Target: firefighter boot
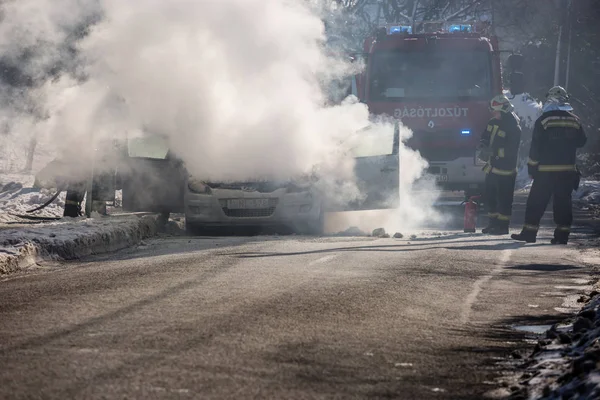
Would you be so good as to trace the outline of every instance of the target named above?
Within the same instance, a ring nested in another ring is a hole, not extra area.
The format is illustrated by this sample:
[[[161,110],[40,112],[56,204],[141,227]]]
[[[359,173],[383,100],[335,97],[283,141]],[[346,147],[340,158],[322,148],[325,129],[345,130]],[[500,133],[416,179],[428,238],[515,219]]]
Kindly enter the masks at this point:
[[[527,243],[535,243],[536,241],[537,232],[536,231],[528,230],[522,230],[521,233],[517,234],[513,234],[512,233],[511,238],[518,241],[523,241]]]
[[[569,231],[563,229],[557,228],[554,233],[554,237],[555,238],[551,239],[551,244],[560,244],[565,245],[568,243],[569,235]]]
[[[488,233],[491,235],[507,235],[509,232],[509,223],[510,221],[501,220],[497,220],[496,224],[490,229]]]
[[[498,222],[497,218],[494,218],[490,217],[488,223],[488,225],[484,228],[483,228],[481,232],[484,234],[487,234],[491,232],[497,226]]]

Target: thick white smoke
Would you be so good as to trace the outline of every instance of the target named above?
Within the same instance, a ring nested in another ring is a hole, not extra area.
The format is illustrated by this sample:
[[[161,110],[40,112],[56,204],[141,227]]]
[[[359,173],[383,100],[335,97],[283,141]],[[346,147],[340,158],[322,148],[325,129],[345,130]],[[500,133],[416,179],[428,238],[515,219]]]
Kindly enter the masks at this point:
[[[70,70],[74,59],[69,46],[73,43],[79,28],[99,14],[98,3],[91,1],[84,3],[78,0],[2,0],[0,6],[0,169],[9,170],[24,167],[24,154],[31,139],[36,137],[41,140],[45,134],[49,133],[45,123],[51,115],[47,108],[53,100],[53,94],[40,87],[45,81],[52,78],[57,69]]]
[[[84,172],[94,143],[106,139],[132,137],[150,133],[167,136],[173,151],[184,160],[189,171],[198,178],[214,180],[286,179],[310,173],[317,164],[326,183],[350,180],[353,175],[353,159],[349,150],[360,141],[359,131],[370,124],[367,107],[350,99],[339,106],[328,106],[326,89],[332,80],[348,76],[355,67],[335,56],[326,48],[323,22],[309,2],[293,0],[19,0],[3,4],[4,21],[11,21],[1,44],[3,57],[18,53],[22,46],[30,48],[34,56],[27,66],[27,73],[40,79],[54,63],[69,59],[65,74],[53,77],[29,92],[46,117],[34,125],[52,141],[60,144],[59,151],[82,164],[76,171]],[[409,186],[423,171],[424,161],[402,148],[403,157],[412,157],[411,163],[403,163],[401,182]],[[76,45],[76,57],[63,46],[74,28],[92,18],[100,18]],[[357,193],[352,184],[337,187],[349,200]],[[414,220],[414,211],[404,217]]]
[[[324,107],[323,81],[348,73],[348,65],[326,56],[323,46],[324,36],[322,21],[300,2],[276,0],[221,0],[205,1],[179,0],[175,1],[143,0],[132,2],[103,0],[105,17],[82,42],[80,48],[85,58],[88,81],[79,87],[64,109],[57,131],[71,138],[81,137],[82,132],[100,137],[119,131],[133,135],[141,131],[168,136],[173,150],[184,159],[191,173],[209,179],[287,178],[308,172],[315,165],[335,157],[337,171],[343,175],[351,171],[349,160],[340,155],[339,143],[367,124],[368,112],[364,106],[354,103],[332,108]]]
[[[399,204],[397,208],[393,209],[360,211],[349,213],[331,213],[327,221],[327,231],[332,232],[339,232],[351,227],[355,227],[366,233],[371,233],[373,229],[383,228],[389,233],[399,232],[406,234],[428,226],[442,226],[450,222],[450,218],[436,210],[434,205],[439,198],[440,192],[436,185],[434,178],[426,173],[428,163],[421,157],[419,153],[401,144],[399,149],[400,163],[399,192]],[[400,138],[403,142],[412,137],[412,131],[405,127],[400,126]]]

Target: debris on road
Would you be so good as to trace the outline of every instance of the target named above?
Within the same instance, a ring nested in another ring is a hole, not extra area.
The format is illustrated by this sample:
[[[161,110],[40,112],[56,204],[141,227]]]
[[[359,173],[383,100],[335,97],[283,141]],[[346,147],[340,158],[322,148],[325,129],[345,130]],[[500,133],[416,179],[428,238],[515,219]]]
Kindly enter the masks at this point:
[[[387,234],[384,228],[377,228],[372,231],[372,236],[380,238],[389,237],[389,234]]]
[[[352,226],[347,229],[333,234],[332,236],[351,237],[349,236],[358,237],[363,237],[368,236],[368,234],[359,228],[355,226]]]
[[[523,386],[522,393],[527,392],[528,398],[535,399],[555,400],[576,398],[581,399],[595,399],[600,398],[600,291],[594,290],[589,297],[582,297],[579,301],[588,301],[582,310],[566,324],[555,324],[545,333],[546,339],[539,340],[533,352],[523,365],[524,370],[520,380]]]

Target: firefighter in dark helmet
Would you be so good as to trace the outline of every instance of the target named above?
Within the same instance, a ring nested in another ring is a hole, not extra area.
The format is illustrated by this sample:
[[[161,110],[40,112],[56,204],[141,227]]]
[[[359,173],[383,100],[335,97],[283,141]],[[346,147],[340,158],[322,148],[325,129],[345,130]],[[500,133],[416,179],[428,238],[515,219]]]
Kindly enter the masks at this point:
[[[521,233],[512,235],[513,239],[530,243],[535,243],[540,221],[552,196],[553,199],[553,213],[556,226],[551,244],[567,244],[573,217],[572,212],[572,192],[577,189],[579,185],[580,175],[576,166],[576,150],[586,144],[586,137],[579,118],[572,113],[572,108],[568,102],[569,98],[567,92],[561,86],[555,86],[548,91],[542,114],[535,123],[528,163],[529,175],[534,179],[527,202],[525,220]]]
[[[521,129],[519,123],[519,119],[513,111],[514,108],[507,97],[503,95],[498,95],[491,100],[490,107],[494,116],[489,122],[481,138],[479,148],[479,158],[487,162],[484,168],[486,173],[485,190],[485,200],[489,218],[488,226],[481,231],[484,233],[498,235],[508,234],[514,194],[514,189],[517,172],[516,168],[521,137]]]

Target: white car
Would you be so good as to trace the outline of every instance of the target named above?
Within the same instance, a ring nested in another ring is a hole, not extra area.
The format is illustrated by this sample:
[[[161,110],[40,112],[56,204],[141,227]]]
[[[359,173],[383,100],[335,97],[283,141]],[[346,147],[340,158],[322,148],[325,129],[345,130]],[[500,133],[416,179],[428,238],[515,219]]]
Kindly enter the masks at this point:
[[[326,211],[337,211],[393,208],[397,206],[399,186],[399,131],[386,134],[364,132],[365,145],[357,145],[355,151],[355,165],[356,181],[363,195],[361,200],[349,204],[333,206],[331,201],[312,184],[305,182],[208,182],[199,178],[189,176],[182,162],[171,154],[166,143],[154,138],[147,143],[143,141],[130,141],[122,169],[123,208],[128,211],[146,211],[166,213],[185,213],[186,229],[191,234],[210,228],[221,227],[264,227],[281,228],[303,234],[319,234],[323,232],[324,215]]]
[[[224,183],[204,182],[188,176],[185,188],[185,196],[184,200],[186,229],[189,233],[195,233],[207,228],[220,227],[268,227],[276,229],[290,230],[297,233],[318,235],[323,232],[324,214],[324,209],[322,197],[311,185],[299,185],[292,182],[283,183],[267,182],[244,182]]]

